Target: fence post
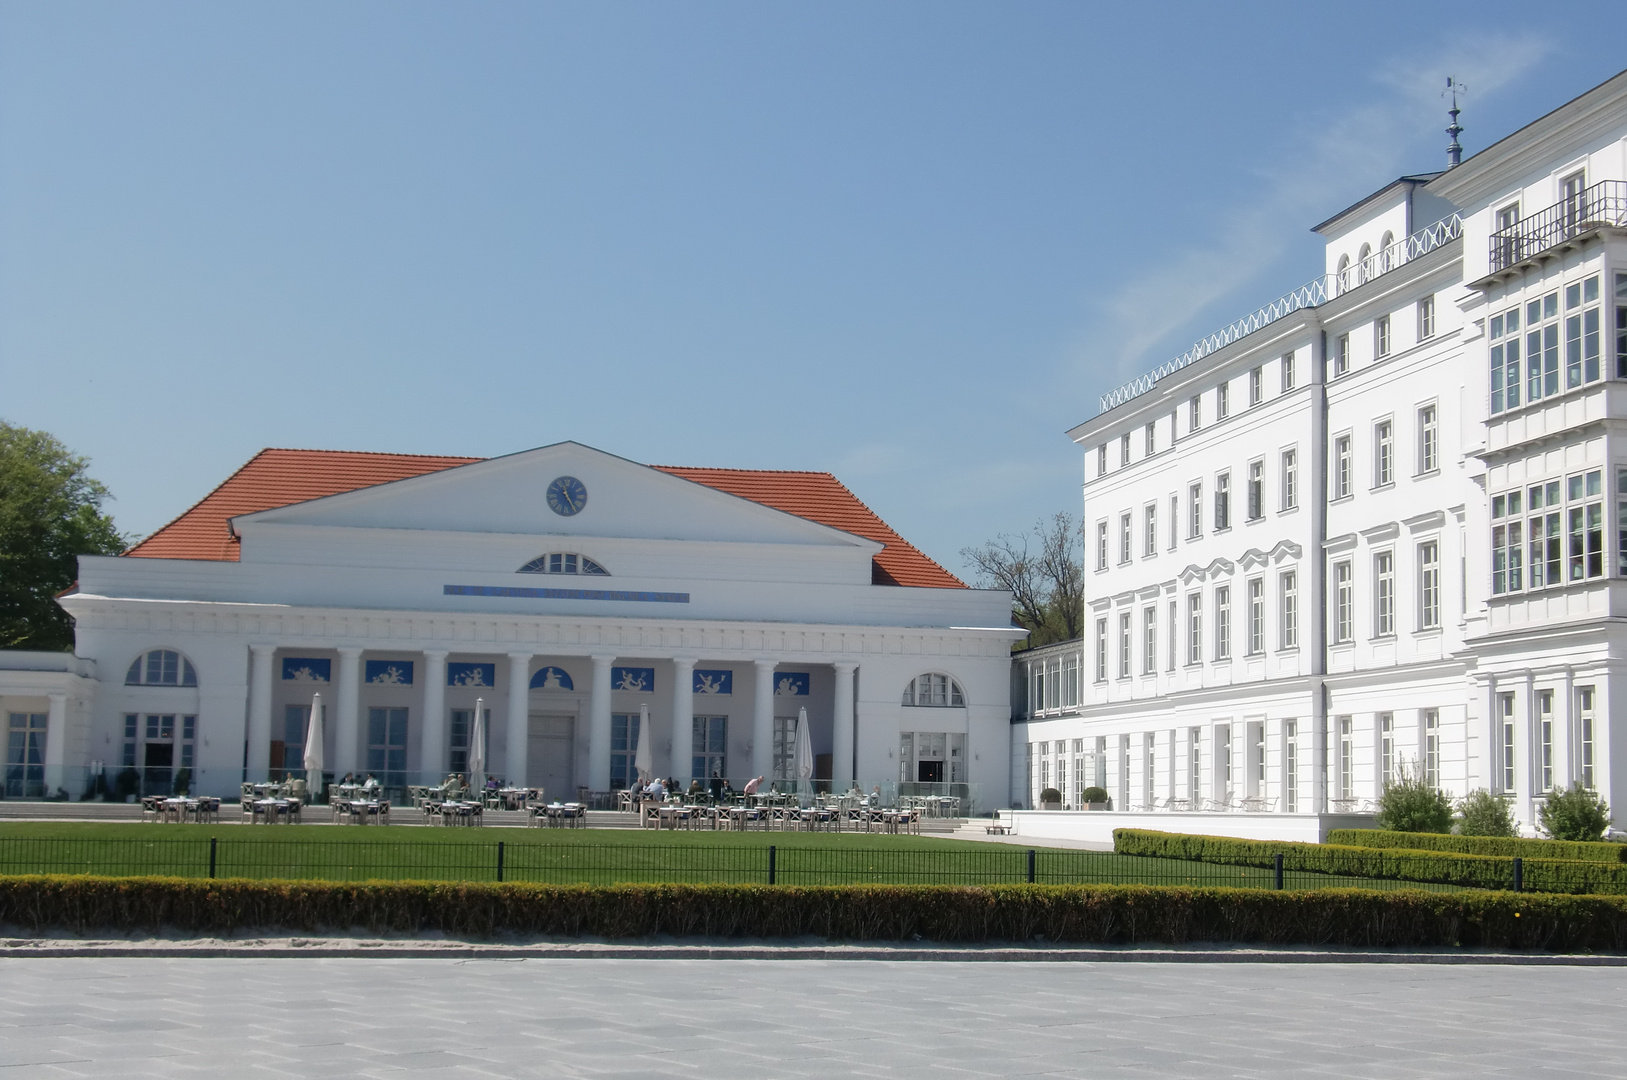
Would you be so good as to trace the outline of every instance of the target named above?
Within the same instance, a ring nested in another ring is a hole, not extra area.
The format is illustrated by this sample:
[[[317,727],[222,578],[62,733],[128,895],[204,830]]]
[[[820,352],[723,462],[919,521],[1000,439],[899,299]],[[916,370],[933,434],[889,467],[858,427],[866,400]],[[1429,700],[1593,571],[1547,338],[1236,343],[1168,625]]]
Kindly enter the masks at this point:
[[[212,879],[216,878],[217,860],[217,847],[218,841],[216,837],[210,837],[209,856],[208,877]]]
[[[504,880],[505,841],[498,840],[497,845],[496,876],[496,881],[500,883]]]
[[[1515,856],[1513,860],[1512,873],[1513,877],[1512,882],[1512,891],[1517,893],[1522,891],[1523,883],[1523,861],[1521,857]]]
[[[1026,872],[1027,883],[1032,884],[1036,882],[1035,866],[1036,854],[1034,849],[1027,849]]]
[[[1279,891],[1284,889],[1284,859],[1283,854],[1279,853],[1274,856],[1274,889]]]
[[[768,846],[768,884],[772,885],[776,883],[776,859],[777,849],[775,845]]]

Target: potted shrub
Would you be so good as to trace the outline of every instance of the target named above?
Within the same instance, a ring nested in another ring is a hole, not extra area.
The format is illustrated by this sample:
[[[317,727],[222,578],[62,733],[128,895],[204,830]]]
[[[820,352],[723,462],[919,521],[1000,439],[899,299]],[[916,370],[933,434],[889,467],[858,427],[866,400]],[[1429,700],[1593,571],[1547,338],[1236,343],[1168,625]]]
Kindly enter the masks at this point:
[[[1095,811],[1104,811],[1111,808],[1111,800],[1109,794],[1104,788],[1097,786],[1092,786],[1085,789],[1081,794],[1081,799],[1085,809]]]
[[[1062,794],[1058,789],[1049,787],[1043,790],[1040,794],[1041,810],[1060,810],[1062,806]]]

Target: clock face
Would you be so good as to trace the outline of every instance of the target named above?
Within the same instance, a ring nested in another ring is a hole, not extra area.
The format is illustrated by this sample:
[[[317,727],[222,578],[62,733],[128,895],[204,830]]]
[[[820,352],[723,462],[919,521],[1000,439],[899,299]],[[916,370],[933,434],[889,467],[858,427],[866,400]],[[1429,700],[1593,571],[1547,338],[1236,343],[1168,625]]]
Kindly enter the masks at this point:
[[[587,489],[581,481],[572,476],[562,476],[554,480],[547,489],[546,498],[548,506],[557,514],[564,516],[571,516],[581,511],[585,506],[587,499]]]

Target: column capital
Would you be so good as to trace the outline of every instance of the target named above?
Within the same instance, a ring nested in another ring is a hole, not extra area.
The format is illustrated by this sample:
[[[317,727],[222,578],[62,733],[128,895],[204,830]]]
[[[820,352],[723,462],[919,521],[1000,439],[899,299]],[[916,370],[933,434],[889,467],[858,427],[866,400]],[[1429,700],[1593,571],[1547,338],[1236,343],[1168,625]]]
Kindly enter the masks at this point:
[[[509,660],[518,663],[522,662],[527,663],[534,657],[534,653],[528,651],[524,652],[512,651],[506,654]]]
[[[670,660],[676,667],[685,667],[693,669],[699,661],[694,658],[675,657]]]
[[[777,667],[780,661],[776,659],[755,659],[753,662],[759,670],[766,669],[772,670],[773,668]]]
[[[341,657],[358,657],[365,651],[364,647],[358,646],[340,646],[336,650]]]
[[[591,654],[590,658],[595,665],[608,665],[614,662],[617,658],[617,654]]]
[[[265,655],[269,656],[275,652],[279,646],[275,644],[256,643],[252,643],[248,646],[251,652],[257,655]]]
[[[421,649],[419,653],[427,659],[431,659],[444,660],[449,654],[450,650],[442,649]]]
[[[835,661],[830,665],[838,671],[851,673],[857,669],[859,665],[856,661]]]

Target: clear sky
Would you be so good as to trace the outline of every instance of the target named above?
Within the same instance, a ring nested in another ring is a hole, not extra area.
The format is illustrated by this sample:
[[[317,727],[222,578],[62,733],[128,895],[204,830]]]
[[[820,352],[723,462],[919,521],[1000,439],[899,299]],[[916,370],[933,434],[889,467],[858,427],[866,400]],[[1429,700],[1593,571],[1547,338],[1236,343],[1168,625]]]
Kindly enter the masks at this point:
[[[495,456],[570,438],[648,463],[831,470],[928,554],[960,573],[959,549],[1078,503],[1081,455],[1062,432],[1096,413],[1096,396],[1321,270],[1312,225],[1399,175],[1444,164],[1444,77],[1468,83],[1464,143],[1471,153],[1627,67],[1627,49],[1531,3],[1195,4],[979,3],[371,3],[24,3],[0,2],[0,418],[53,432],[91,460],[122,530],[143,535],[175,516],[265,445]]]

